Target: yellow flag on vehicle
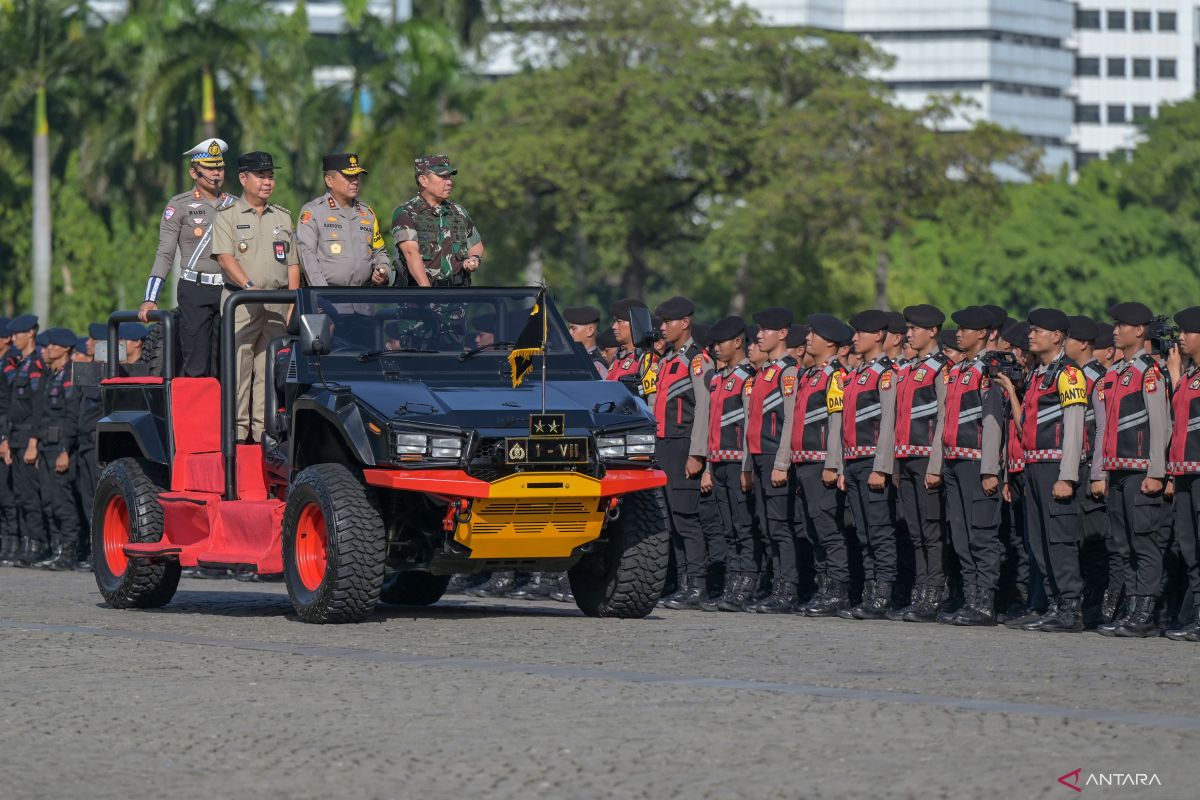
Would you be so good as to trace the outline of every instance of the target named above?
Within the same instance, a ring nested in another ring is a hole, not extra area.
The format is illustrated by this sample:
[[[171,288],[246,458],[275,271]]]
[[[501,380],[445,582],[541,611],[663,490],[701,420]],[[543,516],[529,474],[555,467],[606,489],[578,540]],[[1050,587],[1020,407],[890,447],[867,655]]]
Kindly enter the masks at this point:
[[[512,350],[508,358],[512,371],[512,388],[518,387],[533,368],[533,356],[544,355],[547,336],[547,317],[545,309],[545,289],[541,288],[536,298],[528,320],[516,339]]]

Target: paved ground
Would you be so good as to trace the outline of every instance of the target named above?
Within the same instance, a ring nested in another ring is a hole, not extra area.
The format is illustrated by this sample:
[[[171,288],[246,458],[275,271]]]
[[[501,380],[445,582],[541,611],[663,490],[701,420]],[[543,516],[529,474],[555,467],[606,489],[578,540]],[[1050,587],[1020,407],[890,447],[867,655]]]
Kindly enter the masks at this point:
[[[115,611],[102,605],[90,576],[0,569],[0,798],[83,797],[593,798],[1076,797],[1055,779],[1066,773],[1154,773],[1162,786],[1127,788],[1085,786],[1081,797],[1195,798],[1200,744],[1200,645],[1106,639],[1093,634],[1059,636],[921,625],[661,611],[645,621],[591,620],[556,602],[449,600],[427,610],[384,609],[365,625],[317,627],[296,622],[282,585],[185,581],[171,606],[156,612]]]

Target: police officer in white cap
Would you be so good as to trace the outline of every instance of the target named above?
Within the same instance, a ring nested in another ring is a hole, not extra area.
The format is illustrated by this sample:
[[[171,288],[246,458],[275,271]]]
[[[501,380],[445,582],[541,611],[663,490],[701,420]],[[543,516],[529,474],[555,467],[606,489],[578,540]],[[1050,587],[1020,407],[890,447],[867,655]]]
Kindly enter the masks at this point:
[[[215,376],[217,372],[219,321],[223,276],[216,262],[211,259],[213,233],[216,211],[231,205],[237,198],[222,191],[225,175],[224,154],[229,146],[222,139],[209,138],[183,154],[190,160],[189,173],[193,181],[193,188],[169,199],[160,221],[160,237],[155,259],[146,288],[145,299],[138,311],[145,322],[148,314],[158,308],[158,300],[177,252],[180,258],[178,290],[180,360],[179,373],[189,377]]]

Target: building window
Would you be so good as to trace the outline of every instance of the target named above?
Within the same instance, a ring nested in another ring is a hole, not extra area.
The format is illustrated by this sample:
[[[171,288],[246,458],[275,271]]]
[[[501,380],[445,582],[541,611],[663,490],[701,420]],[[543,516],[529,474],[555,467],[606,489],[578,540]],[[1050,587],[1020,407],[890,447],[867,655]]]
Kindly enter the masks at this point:
[[[1152,30],[1152,13],[1149,11],[1133,11],[1133,30],[1138,31],[1148,31]]]
[[[1083,123],[1100,124],[1100,106],[1092,104],[1081,104],[1076,106],[1075,115],[1075,123]]]
[[[1100,159],[1100,154],[1096,152],[1080,151],[1076,157],[1076,165],[1077,169],[1081,169],[1089,163]]]
[[[1172,32],[1177,30],[1177,12],[1167,12],[1163,11],[1158,13],[1158,30],[1161,32]]]
[[[1175,79],[1177,76],[1177,64],[1175,59],[1158,59],[1158,77],[1161,79]]]
[[[1101,14],[1099,10],[1086,10],[1077,8],[1076,13],[1075,28],[1083,30],[1099,30],[1101,26],[1100,24]]]
[[[1151,59],[1145,58],[1133,58],[1133,78],[1152,78]]]
[[[1126,76],[1126,59],[1123,57],[1111,57],[1107,59],[1107,76],[1111,78],[1122,78]]]
[[[1126,30],[1126,12],[1123,10],[1109,10],[1107,13],[1107,30]]]
[[[1126,106],[1123,104],[1107,105],[1107,120],[1109,124],[1122,124],[1128,121]]]
[[[1152,115],[1151,107],[1147,105],[1134,105],[1132,108],[1132,118],[1135,123],[1147,121],[1151,119]]]
[[[1100,76],[1100,59],[1096,57],[1076,57],[1076,76]]]

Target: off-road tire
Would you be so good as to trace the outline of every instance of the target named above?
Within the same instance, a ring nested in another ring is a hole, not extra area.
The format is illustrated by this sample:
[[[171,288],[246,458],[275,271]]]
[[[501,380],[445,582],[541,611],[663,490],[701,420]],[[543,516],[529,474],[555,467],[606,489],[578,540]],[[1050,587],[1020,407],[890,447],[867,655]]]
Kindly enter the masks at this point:
[[[651,490],[628,495],[622,500],[619,518],[607,526],[604,545],[584,557],[567,573],[578,607],[589,617],[643,618],[649,614],[661,596],[668,570],[669,532],[665,502],[661,490]]]
[[[345,623],[362,621],[373,612],[379,600],[384,576],[386,533],[379,512],[369,501],[363,486],[346,467],[339,464],[317,464],[301,471],[290,488],[283,518],[282,535],[284,577],[290,599],[300,620],[310,623]],[[311,506],[318,510],[323,522],[326,540],[324,569],[318,585],[310,588],[303,582],[297,560],[297,528],[303,510]]]
[[[130,543],[159,542],[164,534],[163,511],[157,499],[161,488],[148,476],[146,468],[135,458],[121,458],[107,465],[99,477],[93,503],[92,548],[95,578],[99,589],[106,602],[113,608],[155,608],[164,606],[172,599],[178,587],[181,571],[178,561],[169,559],[151,561],[144,559],[128,559],[119,553],[120,531],[115,525],[110,531],[109,526],[124,516],[126,523],[123,527]],[[122,569],[110,563],[110,552],[113,558],[125,562]],[[111,540],[106,551],[106,530]]]
[[[395,573],[385,579],[381,594],[381,602],[393,605],[416,606],[426,606],[436,604],[445,593],[452,575],[435,575],[425,572],[414,572]]]

